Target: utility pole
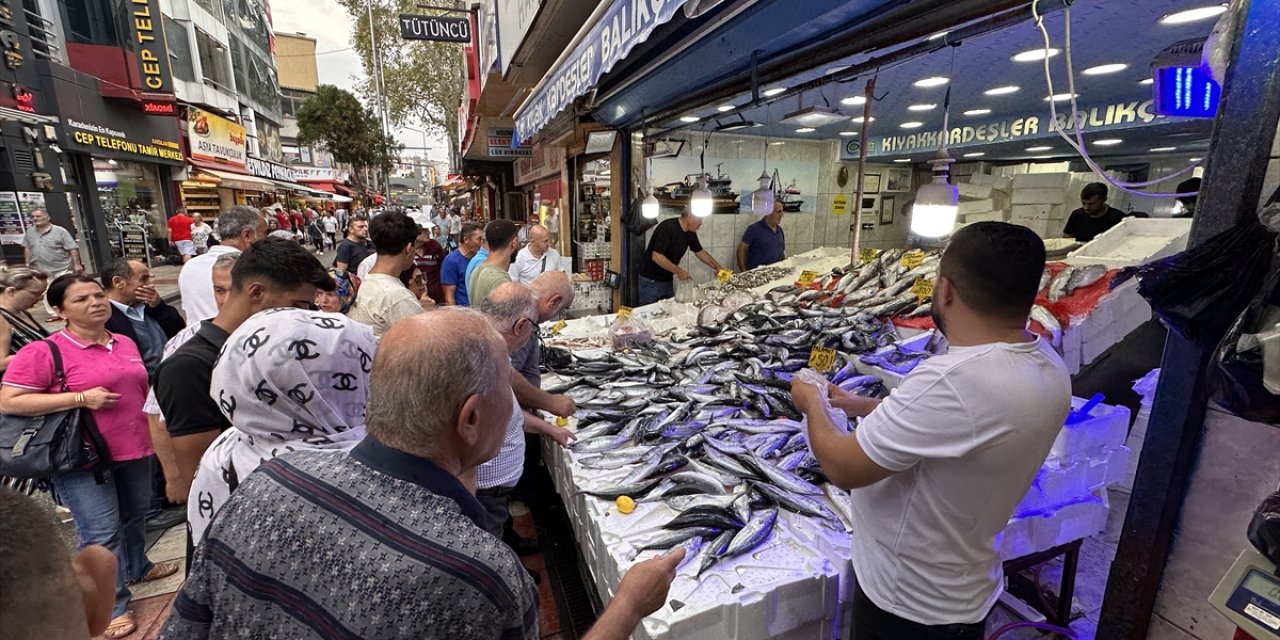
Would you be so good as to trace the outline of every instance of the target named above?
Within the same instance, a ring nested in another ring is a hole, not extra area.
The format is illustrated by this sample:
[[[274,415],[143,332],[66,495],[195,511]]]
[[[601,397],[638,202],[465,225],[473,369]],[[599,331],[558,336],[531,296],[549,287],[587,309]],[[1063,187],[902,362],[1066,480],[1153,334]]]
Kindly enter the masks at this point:
[[[376,105],[379,122],[380,130],[384,139],[389,138],[388,127],[384,75],[381,55],[377,42],[372,0],[367,0],[366,4],[369,23]],[[379,166],[376,174],[382,178],[382,190],[389,199],[390,194],[389,183],[389,177],[386,172],[385,167]]]

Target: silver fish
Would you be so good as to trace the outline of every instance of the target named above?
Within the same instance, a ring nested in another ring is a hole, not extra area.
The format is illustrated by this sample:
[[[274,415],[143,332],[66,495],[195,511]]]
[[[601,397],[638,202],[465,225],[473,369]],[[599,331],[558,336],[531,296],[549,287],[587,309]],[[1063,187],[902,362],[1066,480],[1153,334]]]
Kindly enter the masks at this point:
[[[1049,286],[1048,299],[1053,302],[1058,301],[1068,293],[1068,286],[1077,269],[1076,267],[1068,266],[1053,278]]]
[[[778,513],[776,509],[767,509],[753,514],[750,519],[737,533],[727,546],[721,557],[734,557],[756,548],[766,540],[771,534],[777,519]]]
[[[754,467],[762,473],[776,486],[789,492],[806,495],[822,495],[821,489],[815,485],[787,471],[781,469],[758,456],[752,455],[750,460]]]
[[[1059,321],[1049,310],[1042,306],[1038,305],[1033,305],[1031,312],[1030,317],[1051,333],[1051,343],[1053,347],[1061,349],[1062,345],[1063,330]]]

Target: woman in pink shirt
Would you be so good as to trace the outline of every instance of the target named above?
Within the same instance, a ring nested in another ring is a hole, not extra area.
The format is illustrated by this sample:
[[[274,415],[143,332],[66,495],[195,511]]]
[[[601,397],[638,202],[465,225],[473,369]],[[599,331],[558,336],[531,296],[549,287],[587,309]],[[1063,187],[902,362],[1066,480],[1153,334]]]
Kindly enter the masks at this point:
[[[178,571],[177,563],[152,564],[145,555],[145,516],[151,497],[153,450],[143,406],[149,381],[139,351],[131,339],[108,332],[105,327],[112,308],[99,282],[82,275],[64,275],[50,283],[46,300],[66,321],[66,327],[46,340],[33,342],[22,348],[10,362],[0,387],[0,412],[19,415],[36,415],[87,406],[107,446],[112,466],[104,482],[99,485],[91,469],[65,473],[51,479],[56,494],[72,513],[80,546],[103,545],[115,554],[118,564],[112,621],[104,637],[121,638],[137,629],[128,607],[131,597],[127,584],[164,578]],[[70,392],[63,392],[56,379],[49,342],[58,346]]]

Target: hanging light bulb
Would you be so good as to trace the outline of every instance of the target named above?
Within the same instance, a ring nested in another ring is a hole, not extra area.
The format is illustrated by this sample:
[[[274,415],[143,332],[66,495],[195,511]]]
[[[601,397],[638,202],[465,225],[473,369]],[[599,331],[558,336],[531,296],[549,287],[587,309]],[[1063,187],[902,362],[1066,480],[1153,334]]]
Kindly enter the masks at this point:
[[[930,239],[940,238],[952,232],[957,221],[959,197],[958,188],[948,182],[949,167],[954,161],[943,146],[930,161],[933,166],[933,180],[919,188],[913,207],[910,228],[911,234]]]
[[[773,212],[774,202],[774,193],[772,187],[772,180],[767,172],[763,172],[759,178],[759,188],[752,193],[751,202],[752,211],[757,215],[762,216],[768,215]]]
[[[641,208],[642,210],[642,217],[646,219],[654,219],[658,218],[660,209],[660,204],[655,194],[651,191],[648,196],[643,200]]]
[[[701,218],[711,216],[713,208],[713,195],[707,187],[706,176],[704,174],[699,176],[697,188],[692,191],[689,204],[690,210],[694,216]]]

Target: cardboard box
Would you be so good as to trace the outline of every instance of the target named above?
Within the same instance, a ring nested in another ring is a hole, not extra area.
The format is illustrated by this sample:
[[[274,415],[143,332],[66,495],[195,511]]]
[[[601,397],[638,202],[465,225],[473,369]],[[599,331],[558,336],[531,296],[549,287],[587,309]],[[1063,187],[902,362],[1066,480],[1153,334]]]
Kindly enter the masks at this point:
[[[1068,173],[1032,173],[1030,174],[1020,174],[1013,177],[1012,186],[1015,191],[1021,189],[1047,189],[1064,190],[1069,185],[1072,175]],[[1057,201],[1061,201],[1060,196]]]
[[[1064,191],[1060,188],[1056,189],[1052,188],[1023,188],[1015,187],[1012,192],[1012,197],[1011,201],[1013,205],[1028,204],[1055,204],[1060,206],[1064,203],[1065,199]]]

